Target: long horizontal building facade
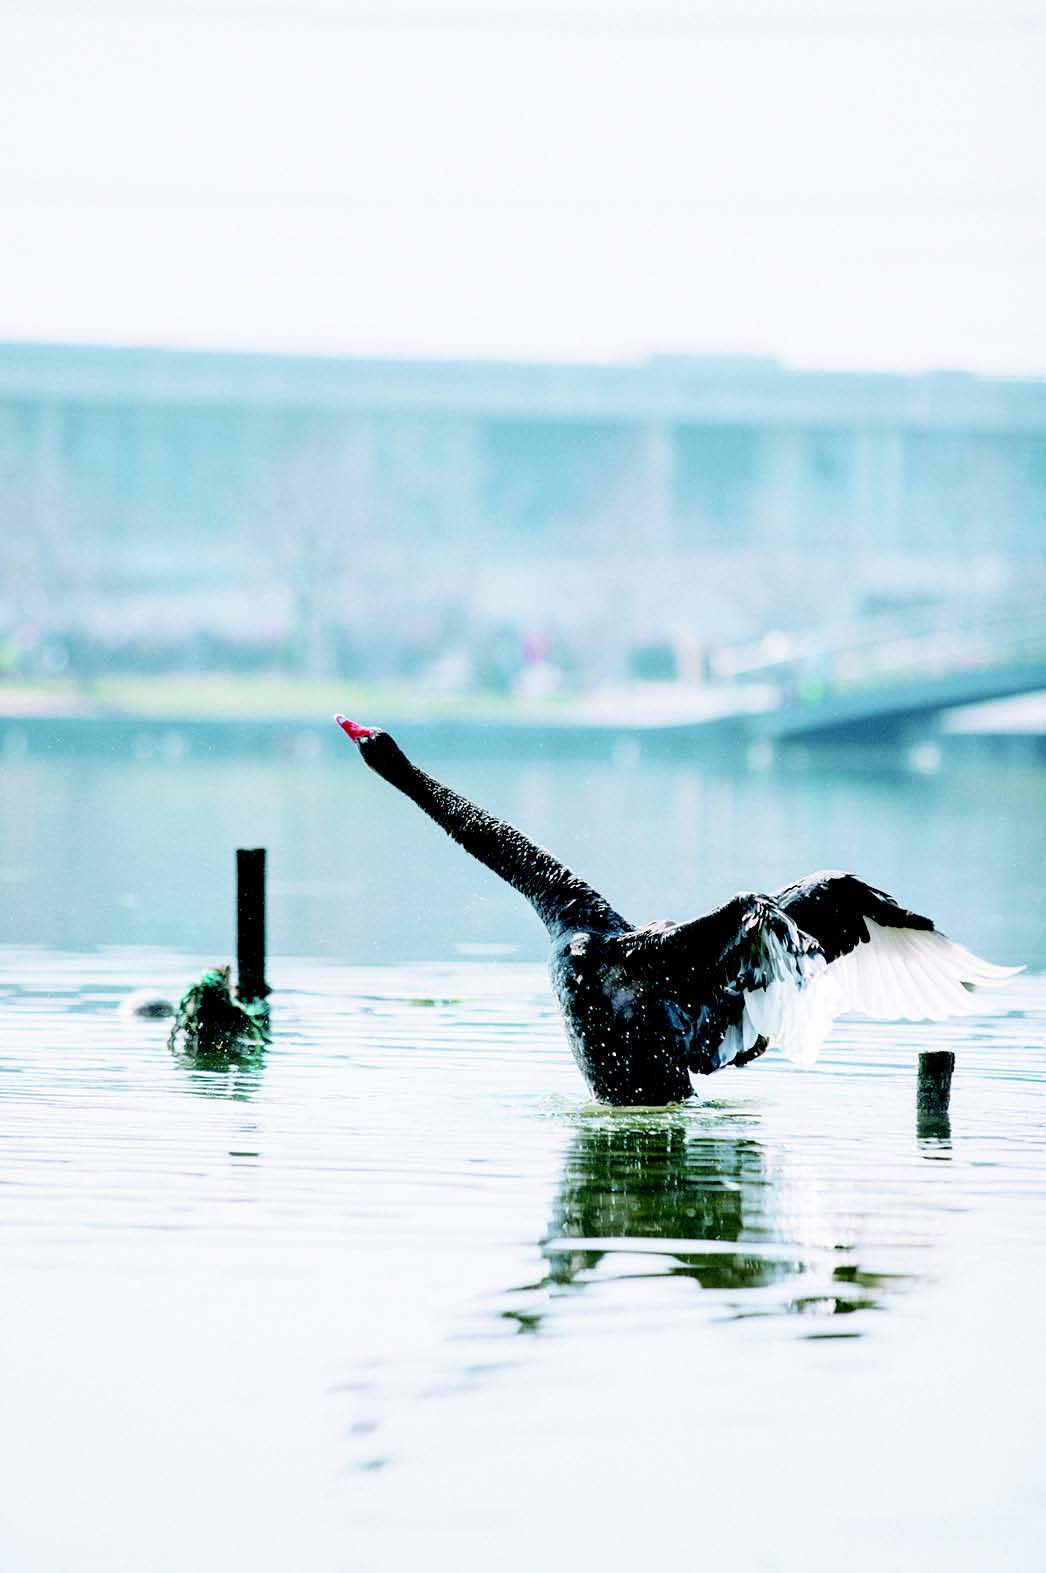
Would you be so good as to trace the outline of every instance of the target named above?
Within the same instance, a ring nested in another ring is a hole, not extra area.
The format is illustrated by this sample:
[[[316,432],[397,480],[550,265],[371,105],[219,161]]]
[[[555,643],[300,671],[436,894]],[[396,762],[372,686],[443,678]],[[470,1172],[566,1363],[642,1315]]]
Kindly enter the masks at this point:
[[[977,578],[1026,578],[1040,569],[1046,524],[1046,381],[997,381],[954,372],[906,376],[791,371],[768,359],[661,357],[631,366],[375,361],[92,347],[0,344],[0,618],[25,615],[102,637],[127,625],[175,638],[187,633],[306,641],[309,663],[323,667],[337,638],[452,641],[455,629],[551,630],[601,647],[686,631],[700,640],[731,637],[851,609],[895,595],[961,589]]]

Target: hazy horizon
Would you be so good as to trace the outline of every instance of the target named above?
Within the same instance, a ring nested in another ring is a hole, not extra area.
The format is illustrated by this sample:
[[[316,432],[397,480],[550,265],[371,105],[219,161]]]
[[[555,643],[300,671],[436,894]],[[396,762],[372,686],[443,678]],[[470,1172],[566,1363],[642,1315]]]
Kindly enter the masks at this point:
[[[272,358],[300,360],[447,365],[483,364],[517,366],[640,368],[657,361],[714,365],[721,362],[724,369],[762,363],[780,372],[912,377],[954,376],[1003,381],[1046,381],[1046,368],[997,372],[964,364],[930,363],[906,366],[882,364],[789,361],[770,352],[708,349],[677,350],[657,348],[627,356],[593,353],[582,355],[530,352],[503,354],[493,350],[464,354],[405,350],[386,353],[346,350],[195,341],[165,343],[155,338],[107,338],[67,336],[58,337],[1,335],[0,349],[61,349],[159,354]]]
[[[1000,13],[985,0],[918,0],[917,8],[871,11],[857,3],[665,4],[488,4],[258,6],[243,0],[175,7],[155,2],[134,8],[0,5],[0,196],[10,239],[0,252],[0,339],[387,358],[634,362],[655,354],[767,355],[791,367],[899,371],[954,369],[1011,377],[1046,373],[1046,344],[1037,285],[1046,261],[1046,192],[1041,169],[1046,11],[1040,3]]]

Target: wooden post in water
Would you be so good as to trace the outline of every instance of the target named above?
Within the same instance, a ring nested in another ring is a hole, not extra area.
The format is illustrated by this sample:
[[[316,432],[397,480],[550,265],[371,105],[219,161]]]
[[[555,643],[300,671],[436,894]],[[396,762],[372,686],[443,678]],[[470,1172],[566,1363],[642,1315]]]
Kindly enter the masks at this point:
[[[917,1095],[917,1113],[918,1117],[947,1117],[949,1110],[950,1090],[956,1055],[950,1051],[920,1052],[918,1064]]]
[[[247,849],[239,848],[236,853],[237,875],[237,939],[238,997],[244,1001],[264,999],[271,992],[265,980],[266,946],[265,889],[266,852],[264,848]]]

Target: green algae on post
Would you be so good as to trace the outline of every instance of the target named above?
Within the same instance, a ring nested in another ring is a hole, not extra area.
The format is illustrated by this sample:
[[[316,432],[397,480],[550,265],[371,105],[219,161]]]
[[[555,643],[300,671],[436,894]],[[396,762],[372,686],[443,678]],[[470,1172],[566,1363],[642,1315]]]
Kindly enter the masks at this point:
[[[269,987],[265,980],[266,944],[265,905],[266,849],[240,849],[236,851],[237,883],[237,939],[238,985],[234,998],[231,982],[231,966],[209,969],[187,989],[179,1004],[168,1042],[172,1051],[186,1055],[200,1063],[207,1061],[220,1065],[242,1059],[265,1047],[270,1041]]]
[[[201,1056],[236,1060],[264,1048],[270,1042],[270,1010],[265,999],[238,1000],[233,997],[231,986],[231,967],[210,969],[188,988],[180,1001],[168,1042],[172,1050]]]

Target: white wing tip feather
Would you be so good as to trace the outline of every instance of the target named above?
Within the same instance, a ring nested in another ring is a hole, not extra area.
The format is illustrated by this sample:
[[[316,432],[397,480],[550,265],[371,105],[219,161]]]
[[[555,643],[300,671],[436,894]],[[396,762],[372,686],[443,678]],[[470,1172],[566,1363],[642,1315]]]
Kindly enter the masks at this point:
[[[780,1048],[793,1063],[812,1066],[835,1017],[849,1011],[878,1019],[941,1020],[977,1011],[978,1005],[971,989],[1002,984],[1025,969],[987,962],[934,930],[889,928],[866,919],[870,939],[828,965],[818,958],[803,957],[797,961],[772,933],[765,940],[770,981],[765,987],[745,992],[741,1036],[745,1050],[761,1035]]]

